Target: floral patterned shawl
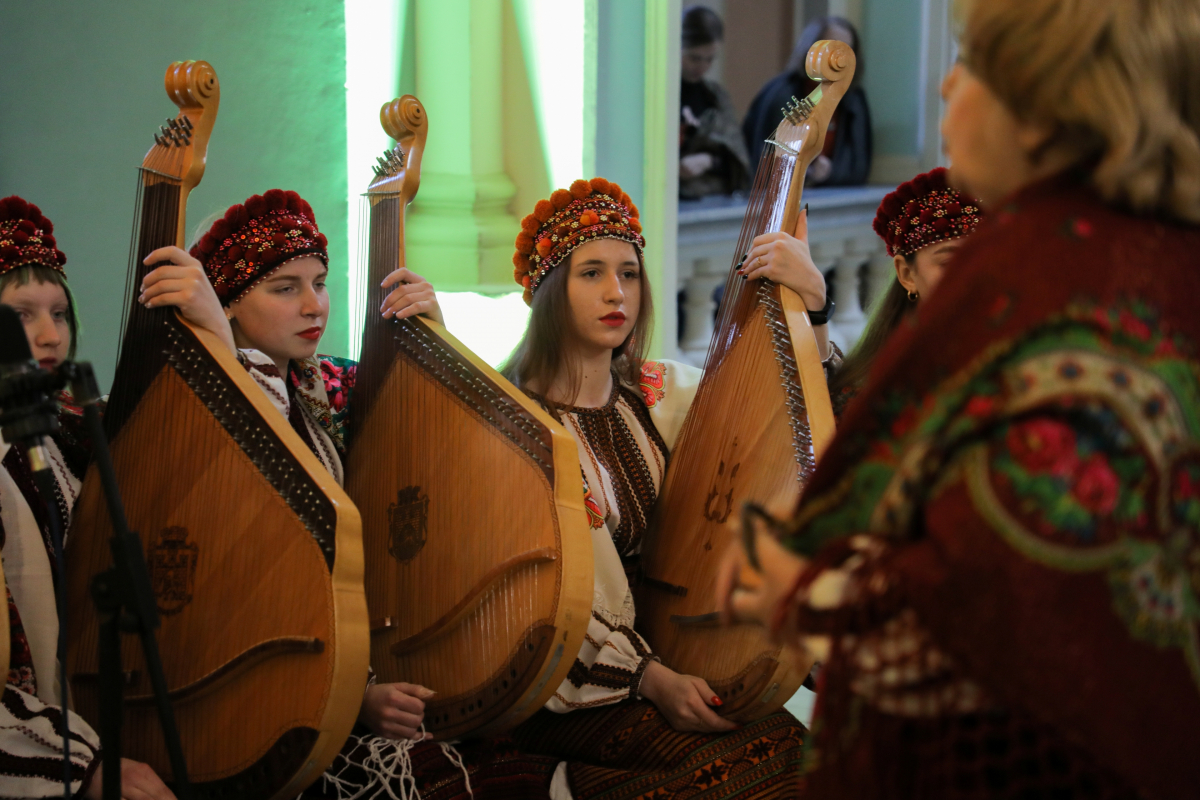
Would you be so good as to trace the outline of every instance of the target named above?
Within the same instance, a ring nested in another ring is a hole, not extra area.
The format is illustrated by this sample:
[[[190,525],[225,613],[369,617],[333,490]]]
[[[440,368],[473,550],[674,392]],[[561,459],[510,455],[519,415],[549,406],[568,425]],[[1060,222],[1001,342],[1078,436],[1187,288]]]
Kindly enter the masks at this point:
[[[882,351],[866,389],[846,410],[838,435],[806,491],[785,541],[814,560],[792,597],[793,623],[830,648],[808,761],[807,797],[1014,797],[1023,796],[1193,798],[1200,783],[1200,363],[1200,229],[1126,215],[1104,204],[1072,177],[1066,176],[1025,189],[984,222],[962,249],[938,292]]]

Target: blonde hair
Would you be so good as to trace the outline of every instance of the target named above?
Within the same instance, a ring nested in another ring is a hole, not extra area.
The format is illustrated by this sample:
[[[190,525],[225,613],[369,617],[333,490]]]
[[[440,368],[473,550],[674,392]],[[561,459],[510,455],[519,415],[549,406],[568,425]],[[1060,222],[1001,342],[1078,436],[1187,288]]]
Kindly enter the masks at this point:
[[[1051,135],[1044,149],[1062,150],[1090,171],[1090,182],[1107,201],[1136,212],[1200,223],[1200,4],[1195,0],[957,0],[964,62],[1020,120],[1049,127]]]

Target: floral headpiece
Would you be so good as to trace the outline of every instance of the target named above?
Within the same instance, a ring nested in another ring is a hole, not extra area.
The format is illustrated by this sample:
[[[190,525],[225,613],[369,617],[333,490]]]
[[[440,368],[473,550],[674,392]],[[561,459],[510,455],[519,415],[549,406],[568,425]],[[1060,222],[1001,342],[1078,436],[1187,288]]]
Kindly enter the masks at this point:
[[[190,250],[191,255],[201,262],[221,302],[228,305],[285,263],[306,256],[315,256],[328,266],[327,238],[318,231],[311,206],[295,192],[272,189],[262,195],[254,195],[241,204],[232,206]]]
[[[902,184],[883,199],[873,224],[875,232],[884,240],[889,256],[910,255],[933,244],[965,236],[972,232],[981,218],[982,212],[978,201],[949,187],[946,168],[939,167]]]
[[[515,281],[524,287],[524,300],[531,305],[533,294],[548,272],[566,260],[573,251],[587,242],[608,238],[631,242],[641,256],[645,245],[638,211],[627,194],[616,184],[598,176],[589,181],[576,180],[568,190],[559,189],[552,193],[549,199],[538,201],[533,213],[522,219],[522,230],[516,240],[516,252],[513,259]]]
[[[14,195],[0,200],[0,276],[20,267],[41,266],[53,269],[65,275],[63,267],[67,256],[57,249],[51,221],[44,217],[38,207]]]

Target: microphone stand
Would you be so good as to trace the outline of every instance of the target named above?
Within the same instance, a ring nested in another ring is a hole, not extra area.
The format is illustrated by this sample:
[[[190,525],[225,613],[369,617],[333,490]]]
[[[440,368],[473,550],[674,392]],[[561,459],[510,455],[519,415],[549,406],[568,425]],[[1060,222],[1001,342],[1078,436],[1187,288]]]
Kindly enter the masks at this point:
[[[192,800],[193,794],[154,631],[159,625],[158,613],[139,536],[129,530],[98,406],[100,395],[91,364],[65,362],[54,372],[28,372],[0,379],[0,409],[5,409],[13,398],[25,400],[26,407],[0,414],[6,441],[18,441],[18,437],[9,438],[10,426],[16,426],[26,442],[31,435],[39,438],[57,430],[57,409],[47,396],[70,383],[75,400],[84,406],[85,421],[93,446],[93,454],[113,526],[111,544],[113,566],[91,578],[91,595],[99,613],[99,732],[103,762],[103,800],[121,800],[121,735],[124,707],[124,675],[121,657],[121,633],[126,632],[139,635],[174,778],[173,789],[179,800]],[[52,505],[53,485],[43,497],[48,506]],[[70,764],[65,767],[69,794]],[[67,699],[63,692],[64,720]],[[55,519],[56,508],[49,511]]]

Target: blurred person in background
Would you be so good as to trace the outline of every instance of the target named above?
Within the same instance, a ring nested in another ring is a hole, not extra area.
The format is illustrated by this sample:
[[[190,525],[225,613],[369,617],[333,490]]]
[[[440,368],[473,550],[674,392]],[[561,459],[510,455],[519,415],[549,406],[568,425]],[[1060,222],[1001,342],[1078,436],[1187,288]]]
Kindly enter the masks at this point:
[[[865,184],[868,178],[872,157],[872,139],[869,109],[861,83],[862,65],[858,34],[850,22],[840,17],[828,16],[815,18],[804,28],[784,72],[769,81],[754,98],[742,126],[745,143],[752,164],[757,165],[765,142],[783,119],[782,109],[792,97],[804,98],[817,86],[816,82],[808,78],[805,69],[806,54],[816,41],[835,40],[849,43],[859,60],[853,84],[839,104],[830,123],[823,150],[809,168],[807,179],[809,185],[839,186]]]
[[[731,99],[725,88],[705,76],[711,68],[723,41],[724,27],[720,17],[710,9],[702,6],[691,6],[684,10],[682,25],[681,98],[679,191],[682,199],[691,199],[748,189],[750,180],[749,159]]]

